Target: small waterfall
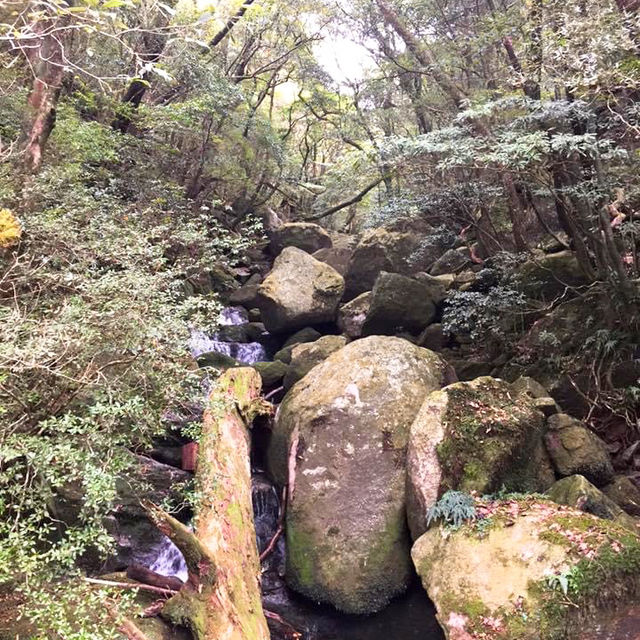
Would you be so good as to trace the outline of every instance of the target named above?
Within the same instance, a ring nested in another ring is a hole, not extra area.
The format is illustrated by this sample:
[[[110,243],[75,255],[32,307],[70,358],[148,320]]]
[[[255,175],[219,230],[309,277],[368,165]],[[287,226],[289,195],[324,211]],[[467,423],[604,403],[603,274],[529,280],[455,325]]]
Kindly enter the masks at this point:
[[[277,529],[280,512],[280,501],[276,490],[273,484],[261,473],[257,472],[252,475],[252,501],[258,551],[262,553],[271,540]]]
[[[189,348],[193,356],[197,357],[205,353],[214,352],[229,356],[244,364],[254,364],[268,359],[267,353],[264,346],[260,343],[256,342],[243,343],[222,340],[217,333],[210,334],[202,330],[193,330],[189,342]],[[220,326],[240,326],[249,322],[246,309],[239,307],[229,307],[222,310],[219,320]]]
[[[154,558],[149,567],[151,570],[161,575],[169,577],[176,577],[186,583],[188,575],[187,567],[184,558],[182,554],[169,538],[165,536],[158,545],[148,551]]]

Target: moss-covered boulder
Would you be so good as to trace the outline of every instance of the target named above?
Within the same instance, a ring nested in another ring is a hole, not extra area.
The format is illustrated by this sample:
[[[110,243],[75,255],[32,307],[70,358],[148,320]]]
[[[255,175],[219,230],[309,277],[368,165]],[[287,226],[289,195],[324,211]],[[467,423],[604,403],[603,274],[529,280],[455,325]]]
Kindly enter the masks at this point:
[[[297,382],[301,379],[318,364],[323,361],[333,353],[344,347],[347,343],[347,339],[343,336],[328,335],[319,339],[314,342],[295,345],[291,354],[291,361],[284,379],[283,384],[284,388],[288,390]]]
[[[411,333],[418,333],[433,321],[436,312],[435,305],[430,296],[430,290],[428,286],[418,281],[403,275],[383,271],[377,278],[372,291],[369,309],[362,330],[362,335],[394,335],[405,331]]]
[[[533,298],[548,300],[563,294],[568,288],[583,287],[589,283],[581,269],[574,253],[568,250],[550,254],[538,253],[534,258],[522,264],[517,271],[521,290],[527,295]]]
[[[352,339],[360,338],[362,334],[362,329],[371,305],[371,292],[366,292],[359,295],[349,302],[339,307],[337,324],[341,332]]]
[[[617,504],[581,475],[573,475],[562,479],[554,483],[547,492],[550,499],[559,504],[569,506],[604,519],[616,521],[617,523],[640,533],[635,520],[621,509]]]
[[[317,260],[307,253],[294,247],[286,247],[275,261],[272,270],[260,286],[258,292],[258,303],[261,310],[263,322],[268,331],[276,333],[299,329],[308,325],[332,322],[336,319],[338,306],[344,290],[344,279],[332,267]]]
[[[425,589],[437,608],[437,617],[449,640],[553,640],[577,638],[610,610],[636,600],[640,587],[640,537],[619,525],[576,510],[533,498],[476,503],[478,518],[455,529],[443,526],[431,528],[413,546],[412,557]]]
[[[545,443],[557,473],[561,477],[576,475],[582,475],[598,487],[605,485],[612,481],[614,474],[612,463],[604,442],[595,434],[584,426],[580,421],[566,414],[558,414],[549,417],[547,424],[548,430],[545,436]]]
[[[601,488],[603,492],[626,512],[633,516],[640,517],[640,488],[627,476],[618,475],[614,477],[613,481]]]
[[[275,360],[271,362],[258,362],[250,365],[259,372],[262,382],[262,384],[265,389],[271,389],[280,386],[289,369],[288,365],[280,360]]]
[[[348,301],[366,291],[371,290],[380,272],[385,271],[409,275],[424,270],[424,264],[430,265],[445,251],[438,246],[421,248],[421,238],[415,234],[389,231],[383,228],[376,228],[365,233],[356,247],[350,261],[345,277],[346,286],[345,297]]]
[[[407,454],[407,515],[412,536],[417,539],[427,528],[427,512],[447,490],[489,493],[504,486],[512,490],[540,491],[545,489],[555,480],[542,444],[544,417],[527,397],[517,395],[509,384],[499,379],[483,377],[470,382],[454,383],[429,395],[412,425]]]
[[[286,223],[277,228],[269,233],[270,239],[270,244],[269,248],[272,255],[278,255],[287,247],[294,247],[309,253],[315,252],[323,248],[331,247],[332,243],[331,238],[327,231],[318,225],[313,223],[303,222],[296,222],[294,223]]]
[[[286,482],[289,468],[293,487],[289,494],[286,523],[287,557],[286,577],[290,586],[316,601],[328,602],[346,612],[365,613],[379,610],[407,586],[411,573],[409,554],[410,543],[405,519],[405,453],[410,425],[426,395],[441,385],[445,364],[436,354],[395,337],[372,336],[348,344],[315,367],[288,392],[280,407],[268,453],[270,471],[281,485]],[[292,444],[297,444],[296,455],[289,456]]]
[[[445,274],[456,273],[464,269],[472,264],[469,255],[469,250],[465,247],[455,249],[449,249],[434,263],[429,272],[433,276],[437,276]]]

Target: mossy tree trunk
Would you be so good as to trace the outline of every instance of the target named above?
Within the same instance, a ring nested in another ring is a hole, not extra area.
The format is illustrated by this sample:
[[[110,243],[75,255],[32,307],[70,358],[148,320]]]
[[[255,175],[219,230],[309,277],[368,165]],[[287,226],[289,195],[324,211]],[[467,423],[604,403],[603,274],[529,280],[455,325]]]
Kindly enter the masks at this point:
[[[174,623],[189,628],[197,640],[268,640],[269,634],[261,603],[259,558],[256,543],[251,494],[249,425],[257,414],[268,412],[268,406],[260,397],[261,381],[258,373],[249,367],[228,370],[219,379],[209,396],[209,407],[205,413],[196,476],[199,499],[195,533],[154,505],[147,505],[150,515],[156,524],[184,553],[189,573],[188,580],[184,587],[166,603],[161,615]]]

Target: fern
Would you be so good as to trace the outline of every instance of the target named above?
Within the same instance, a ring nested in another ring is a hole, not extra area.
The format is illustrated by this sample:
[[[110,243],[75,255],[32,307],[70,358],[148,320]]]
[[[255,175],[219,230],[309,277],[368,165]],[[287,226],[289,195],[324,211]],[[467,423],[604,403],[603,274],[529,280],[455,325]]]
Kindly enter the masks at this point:
[[[439,520],[455,528],[459,528],[464,522],[476,519],[476,510],[474,504],[474,499],[469,495],[463,492],[450,490],[445,493],[436,504],[431,507],[427,512],[427,527],[433,522]]]

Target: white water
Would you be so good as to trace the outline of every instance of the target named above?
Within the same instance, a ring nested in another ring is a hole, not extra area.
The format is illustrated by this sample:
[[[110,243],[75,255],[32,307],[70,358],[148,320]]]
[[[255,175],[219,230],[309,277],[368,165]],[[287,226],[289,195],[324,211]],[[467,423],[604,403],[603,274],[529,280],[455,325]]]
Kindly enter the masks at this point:
[[[257,342],[247,343],[228,342],[220,340],[217,334],[209,334],[202,330],[194,330],[189,340],[189,349],[194,357],[210,352],[220,353],[232,357],[242,363],[250,364],[267,360],[267,354],[263,345]],[[236,326],[248,323],[248,315],[246,310],[240,307],[229,307],[222,310],[219,321],[221,326]]]
[[[174,576],[186,582],[188,575],[186,563],[182,554],[167,536],[160,543],[149,550],[155,558],[149,568],[153,571],[161,575],[169,577]]]

